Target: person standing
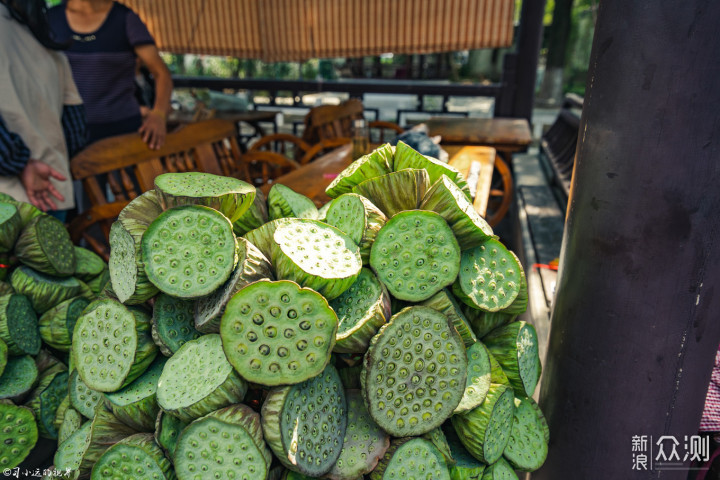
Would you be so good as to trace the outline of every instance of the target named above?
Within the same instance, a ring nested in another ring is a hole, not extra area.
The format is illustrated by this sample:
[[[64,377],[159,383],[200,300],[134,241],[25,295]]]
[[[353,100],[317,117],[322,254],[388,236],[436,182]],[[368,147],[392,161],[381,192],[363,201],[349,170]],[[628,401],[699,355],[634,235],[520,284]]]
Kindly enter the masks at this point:
[[[50,38],[44,0],[0,0],[0,100],[0,192],[8,194],[20,201],[29,202],[63,220],[66,213],[74,205],[68,158],[86,143],[85,114],[81,98],[74,83],[67,59],[59,50],[66,46]]]
[[[161,58],[153,38],[140,18],[130,8],[111,0],[69,0],[49,10],[50,25],[58,39],[73,41],[66,51],[74,78],[87,109],[88,121],[91,142],[111,136],[139,131],[149,148],[158,149],[163,145],[166,134],[166,116],[169,111],[172,83],[170,72]],[[148,68],[154,79],[156,95],[153,107],[143,119],[135,93],[136,58]]]

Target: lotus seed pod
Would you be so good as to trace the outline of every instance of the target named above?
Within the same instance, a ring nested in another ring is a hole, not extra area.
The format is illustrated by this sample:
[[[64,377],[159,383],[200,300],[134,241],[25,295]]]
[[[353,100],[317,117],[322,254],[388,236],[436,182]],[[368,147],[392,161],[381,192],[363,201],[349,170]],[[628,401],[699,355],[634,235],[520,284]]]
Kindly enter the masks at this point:
[[[353,187],[366,180],[391,173],[392,171],[391,167],[395,149],[388,144],[384,144],[369,154],[358,159],[340,173],[330,184],[326,189],[326,194],[331,198],[336,198],[343,194],[351,192]]]
[[[515,406],[514,419],[509,441],[503,453],[504,457],[515,470],[531,472],[541,468],[547,456],[548,447],[544,437],[544,431],[536,410],[528,398],[515,398],[514,402]]]
[[[73,246],[76,259],[76,268],[74,274],[75,277],[86,283],[91,279],[101,274],[107,267],[107,265],[101,257],[89,250],[78,246]]]
[[[336,298],[354,283],[362,267],[362,263],[358,246],[346,235],[334,227],[315,220],[301,219],[291,219],[290,221],[277,227],[273,235],[274,243],[271,257],[278,279],[292,280],[304,287],[313,289],[329,300]]]
[[[498,461],[488,466],[482,476],[482,480],[519,480],[517,475],[507,461],[501,457]]]
[[[370,418],[359,390],[345,390],[348,415],[347,426],[340,456],[326,476],[332,480],[354,480],[372,471],[390,446],[390,437],[378,426]]]
[[[142,252],[148,279],[160,290],[170,295],[183,298],[197,298],[211,293],[223,284],[229,277],[235,267],[237,242],[232,231],[232,225],[226,217],[211,208],[197,205],[178,206],[166,211],[155,219],[142,237]]]
[[[157,355],[157,349],[150,336],[150,317],[137,310],[132,310],[117,301],[110,299],[100,299],[91,303],[77,321],[73,335],[72,349],[79,375],[88,387],[99,392],[113,392],[128,384],[141,375]]]
[[[518,295],[508,308],[506,308],[500,311],[507,314],[518,315],[524,313],[527,309],[529,299],[527,283],[526,277],[523,270],[520,288]],[[514,257],[518,264],[521,264],[520,261],[514,253],[512,251],[508,252]]]
[[[490,361],[490,384],[499,384],[507,386],[512,388],[509,380],[502,368],[494,356],[490,352],[486,346],[486,350]]]
[[[68,387],[69,391],[70,402],[73,407],[86,418],[90,419],[94,418],[96,410],[102,405],[103,398],[102,393],[88,388],[80,377],[77,370],[72,370],[69,377],[69,383]]]
[[[75,272],[76,262],[74,248],[68,232],[60,221],[48,215],[41,215],[30,221],[22,231],[15,244],[14,253],[22,263],[39,272],[58,277],[65,277],[70,276]]]
[[[518,314],[508,314],[503,311],[493,312],[487,312],[473,308],[467,305],[463,305],[462,310],[469,322],[473,331],[477,338],[481,339],[490,332],[496,328],[512,323],[518,319]]]
[[[116,443],[105,451],[93,467],[91,475],[91,480],[113,479],[117,478],[132,479],[176,480],[176,478],[170,461],[164,456],[163,452],[154,441],[151,434],[139,433],[128,437]]]
[[[64,419],[65,414],[68,409],[71,409],[71,403],[70,405],[69,395],[66,394],[58,406],[53,420],[53,424],[58,431]],[[65,387],[67,390],[67,383]]]
[[[442,175],[428,190],[420,205],[420,209],[433,211],[441,215],[451,228],[462,250],[473,248],[494,237],[492,229],[488,223],[479,215],[465,193],[458,188],[447,176]]]
[[[467,451],[460,441],[450,422],[446,422],[443,429],[446,436],[450,452],[455,462],[451,465],[448,464],[451,480],[481,480],[486,467],[486,465],[475,458]]]
[[[267,259],[271,259],[273,248],[275,244],[274,238],[274,234],[276,230],[280,225],[284,225],[293,221],[293,219],[287,218],[282,218],[280,219],[272,220],[253,230],[245,234],[243,238],[258,248]]]
[[[463,339],[465,346],[469,347],[477,342],[477,338],[474,333],[467,319],[463,313],[461,307],[456,301],[454,297],[447,289],[443,289],[428,299],[420,303],[436,310],[447,316]]]
[[[177,443],[174,455],[175,468],[179,479],[215,478],[266,479],[272,459],[270,451],[264,442],[259,415],[247,406],[238,404],[217,411],[194,421],[184,429]]]
[[[39,373],[35,362],[31,356],[14,356],[9,358],[6,365],[3,373],[0,377],[0,399],[7,399],[18,402],[22,400],[33,388],[37,382],[39,377]]]
[[[153,432],[159,408],[156,397],[157,385],[166,360],[163,356],[158,356],[144,373],[130,384],[118,391],[104,394],[106,408],[111,411],[122,422],[138,431]]]
[[[65,278],[52,277],[36,271],[26,266],[20,266],[14,270],[11,276],[11,284],[16,293],[24,295],[31,301],[33,310],[40,316],[51,308],[68,299],[80,296],[87,296],[89,288],[76,278],[69,277]]]
[[[0,202],[0,253],[6,253],[12,251],[18,237],[22,229],[22,220],[17,208],[13,205],[5,202]]]
[[[359,390],[361,388],[360,377],[362,370],[362,365],[363,364],[359,363],[355,365],[342,368],[338,368],[338,374],[340,375],[341,381],[345,389]]]
[[[124,438],[137,433],[129,427],[120,422],[112,413],[99,409],[92,420],[85,423],[59,446],[54,458],[55,467],[59,470],[68,470],[77,472],[76,478],[84,479],[89,477],[92,468],[107,449]]]
[[[4,340],[0,340],[0,378],[2,378],[8,359],[8,349],[7,345]]]
[[[195,327],[203,333],[215,333],[219,332],[221,318],[229,301],[233,295],[251,283],[264,279],[274,279],[270,262],[253,244],[243,238],[238,238],[238,261],[234,271],[227,282],[210,295],[199,298],[195,304]]]
[[[255,189],[252,185],[235,178],[199,172],[185,172],[181,173],[166,173],[155,177],[155,189],[164,210],[183,205],[200,205],[212,208],[223,214],[232,223],[239,219],[252,204],[255,196]]]
[[[431,185],[427,171],[423,169],[405,169],[366,180],[352,188],[352,192],[367,198],[384,213],[388,218],[406,210],[413,210],[418,208],[426,192]],[[388,192],[394,192],[390,196]]]
[[[66,352],[70,350],[73,331],[78,318],[90,302],[87,298],[77,297],[62,302],[45,312],[39,319],[39,334],[44,342],[51,347],[57,350]]]
[[[158,383],[157,396],[158,405],[168,413],[188,422],[229,405],[241,402],[247,390],[247,383],[235,371],[224,355],[220,335],[210,334],[185,343],[166,363]]]
[[[221,322],[220,333],[226,357],[240,375],[248,381],[268,386],[295,384],[320,374],[329,362],[338,326],[337,316],[322,296],[313,290],[299,287],[296,283],[285,280],[275,281],[261,280],[244,288],[234,295],[228,304]]]
[[[494,312],[508,308],[519,294],[523,280],[524,272],[516,256],[497,240],[492,239],[479,246],[462,252],[459,275],[453,287],[453,293],[461,300],[472,307],[487,311]]]
[[[112,291],[122,303],[131,304],[143,303],[157,294],[159,290],[148,280],[145,270],[141,246],[142,237],[154,219],[158,217],[163,211],[158,197],[155,190],[150,190],[131,201],[120,213],[117,221],[111,227],[109,240],[110,244],[110,257],[108,262]]]
[[[332,365],[328,365],[320,375],[295,385],[275,388],[271,390],[262,407],[261,417],[263,430],[267,444],[281,463],[287,468],[312,477],[318,477],[327,473],[336,462],[341,452],[348,419],[347,406],[344,391],[336,370]]]
[[[106,286],[109,285],[110,277],[109,268],[105,268],[101,274],[88,280],[86,284],[95,295],[99,296]],[[115,296],[113,293],[113,297]]]
[[[6,472],[20,465],[29,454],[35,445],[38,439],[38,430],[32,410],[26,407],[4,404],[0,404],[0,430],[3,440],[0,444],[0,469]]]
[[[196,330],[194,319],[195,303],[190,300],[185,300],[162,293],[157,296],[153,307],[152,328],[151,335],[155,344],[159,347],[161,353],[169,357],[188,341],[200,337],[201,333]]]
[[[277,475],[277,480],[311,480],[317,477],[312,477],[304,475],[300,473],[290,470],[286,470],[281,467],[279,467],[273,470],[275,471],[270,473]],[[272,480],[273,478],[272,476],[267,480]]]
[[[8,294],[0,297],[0,339],[4,341],[10,355],[20,355],[27,354],[34,355],[38,354],[42,343],[38,329],[37,317],[28,298],[20,294]]]
[[[326,221],[327,214],[327,211],[331,205],[332,201],[325,203],[322,207],[318,209],[318,220],[328,223]]]
[[[468,201],[471,199],[470,191],[464,176],[458,170],[451,166],[434,158],[427,156],[421,154],[405,143],[399,140],[396,147],[392,167],[394,171],[410,168],[417,169],[425,169],[429,174],[430,184],[434,184],[444,175],[449,179],[465,197]]]
[[[4,296],[4,295],[12,293],[16,293],[10,284],[6,282],[2,281],[0,281],[0,296]]]
[[[176,447],[177,441],[182,431],[189,424],[181,420],[160,410],[157,417],[155,424],[154,438],[157,443],[165,452],[168,457],[172,459]]]
[[[443,431],[440,427],[438,427],[422,435],[422,437],[432,443],[442,455],[445,460],[448,467],[455,464],[456,462],[452,455],[448,441]]]
[[[414,306],[405,309],[392,317],[373,339],[364,359],[364,364],[361,378],[364,396],[369,412],[377,424],[392,436],[401,437],[422,435],[439,426],[450,416],[462,398],[467,375],[467,358],[462,339],[444,315],[428,307]]]
[[[62,423],[58,430],[58,445],[60,445],[76,431],[79,429],[83,422],[83,418],[78,411],[72,408],[68,408],[65,412]]]
[[[349,193],[342,195],[330,203],[327,213],[326,223],[334,226],[348,235],[360,248],[360,253],[364,264],[368,264],[372,245],[379,231],[387,221],[387,217],[374,205],[366,198],[356,194]]]
[[[36,418],[40,436],[51,439],[57,439],[57,429],[54,424],[54,420],[59,406],[63,399],[68,393],[68,374],[63,365],[62,368],[52,368],[43,373],[36,388],[32,393],[26,405],[33,410]]]
[[[370,480],[383,480],[411,478],[415,480],[450,480],[448,469],[443,456],[431,442],[422,438],[400,438],[393,441],[376,468],[370,475]]]
[[[532,396],[539,380],[541,369],[537,336],[534,326],[522,321],[512,323],[494,330],[483,338],[483,342],[499,363],[515,391],[517,396]]]
[[[455,415],[451,417],[452,424],[461,442],[472,456],[487,464],[493,463],[499,459],[509,440],[513,421],[514,407],[512,389],[505,385],[491,384],[485,400],[480,406],[464,414]]]
[[[243,215],[233,223],[233,228],[234,232],[237,236],[241,236],[252,230],[256,229],[268,222],[269,217],[266,199],[261,190],[256,188],[256,194],[253,203]]]
[[[281,184],[273,184],[268,194],[268,200],[269,218],[272,220],[280,218],[304,218],[317,220],[319,216],[317,208],[313,202],[307,197],[301,194],[295,192],[291,189]]]
[[[38,216],[44,215],[46,214],[33,205],[29,203],[17,201],[12,197],[4,193],[0,192],[0,201],[10,204],[16,207],[21,218],[21,229],[24,229],[27,224],[34,218]]]
[[[545,417],[543,413],[538,405],[532,397],[526,397],[525,399],[534,410],[543,434],[543,438],[546,444],[549,444],[550,437],[550,433],[549,426]]]
[[[452,232],[444,220],[437,213],[415,210],[398,213],[380,230],[371,250],[370,265],[393,296],[399,299],[415,302],[426,300],[456,280],[460,266],[460,250]]]
[[[330,302],[332,308],[338,316],[339,324],[334,351],[341,353],[365,353],[373,336],[377,333],[378,329],[390,318],[390,297],[386,288],[369,269],[363,268],[355,282],[341,295]]]
[[[465,388],[462,399],[453,413],[456,414],[465,413],[479,406],[484,400],[490,387],[491,381],[491,371],[492,369],[490,355],[483,343],[478,342],[467,348],[466,352],[468,360],[468,371]]]

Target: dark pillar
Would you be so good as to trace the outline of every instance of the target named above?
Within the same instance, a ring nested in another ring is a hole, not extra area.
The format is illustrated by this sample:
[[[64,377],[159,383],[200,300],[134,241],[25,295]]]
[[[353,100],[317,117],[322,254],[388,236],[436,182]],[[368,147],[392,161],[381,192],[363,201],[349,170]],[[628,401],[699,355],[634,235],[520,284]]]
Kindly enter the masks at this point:
[[[514,97],[513,107],[511,116],[531,120],[535,89],[538,62],[543,30],[543,19],[546,0],[523,0],[517,46],[518,57],[517,70],[517,82]]]
[[[713,361],[720,341],[720,41],[720,2],[705,0],[601,0],[596,27],[561,261],[561,269],[540,402],[550,424],[551,443],[547,462],[532,480],[583,479],[686,479],[687,471],[667,470],[638,473],[632,470],[632,436],[648,435],[649,462],[659,449],[654,443],[664,434],[677,437],[679,455],[684,457],[684,438],[697,432]]]

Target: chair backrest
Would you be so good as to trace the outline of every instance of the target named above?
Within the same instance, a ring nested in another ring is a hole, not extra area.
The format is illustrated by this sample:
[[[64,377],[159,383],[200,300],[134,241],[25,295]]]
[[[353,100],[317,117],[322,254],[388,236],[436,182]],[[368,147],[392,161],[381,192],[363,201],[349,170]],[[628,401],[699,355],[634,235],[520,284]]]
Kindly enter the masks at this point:
[[[76,242],[84,236],[98,253],[101,246],[86,235],[89,227],[98,222],[106,240],[109,234],[110,223],[130,200],[154,187],[155,177],[163,173],[195,171],[237,177],[240,153],[236,138],[236,128],[234,123],[224,120],[213,119],[186,125],[175,132],[168,134],[162,149],[150,150],[137,133],[107,138],[90,145],[71,160],[71,170],[74,180],[81,180],[90,201],[90,209],[78,215],[69,228],[72,239]],[[110,203],[104,187],[107,182],[115,201]]]
[[[305,118],[305,129],[303,133],[303,140],[312,145],[324,140],[329,140],[341,137],[352,137],[353,120],[364,118],[363,114],[364,108],[362,102],[358,99],[350,99],[338,105],[325,105],[312,108]]]

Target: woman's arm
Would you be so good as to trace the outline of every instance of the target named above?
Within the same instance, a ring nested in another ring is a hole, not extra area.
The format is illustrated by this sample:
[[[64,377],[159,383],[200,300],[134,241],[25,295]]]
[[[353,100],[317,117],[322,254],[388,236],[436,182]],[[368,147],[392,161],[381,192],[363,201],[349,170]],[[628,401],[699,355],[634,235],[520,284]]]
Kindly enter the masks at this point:
[[[170,72],[160,56],[157,47],[151,44],[146,44],[135,47],[135,51],[137,55],[153,76],[155,84],[155,102],[153,108],[146,117],[139,131],[150,148],[155,149],[159,149],[164,143],[166,132],[166,117],[170,110],[170,102],[173,85]]]
[[[5,176],[16,176],[21,173],[27,164],[30,158],[30,151],[19,135],[9,131],[6,126],[1,116],[0,118],[0,175]]]
[[[81,104],[77,105],[64,105],[61,121],[69,158],[71,158],[77,153],[86,145],[88,140],[87,121],[84,105]]]

